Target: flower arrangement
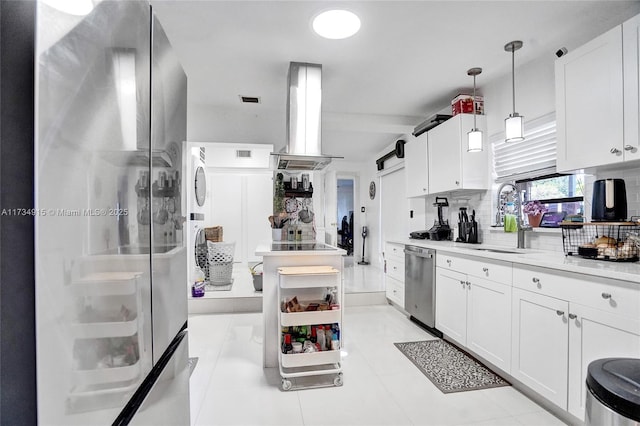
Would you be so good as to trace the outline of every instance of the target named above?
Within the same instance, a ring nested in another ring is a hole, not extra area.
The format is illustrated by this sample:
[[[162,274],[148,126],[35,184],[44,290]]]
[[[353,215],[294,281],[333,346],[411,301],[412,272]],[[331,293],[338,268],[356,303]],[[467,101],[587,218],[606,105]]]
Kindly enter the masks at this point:
[[[536,215],[541,215],[549,210],[537,200],[533,200],[525,203],[523,207],[523,213],[529,215],[538,216]]]

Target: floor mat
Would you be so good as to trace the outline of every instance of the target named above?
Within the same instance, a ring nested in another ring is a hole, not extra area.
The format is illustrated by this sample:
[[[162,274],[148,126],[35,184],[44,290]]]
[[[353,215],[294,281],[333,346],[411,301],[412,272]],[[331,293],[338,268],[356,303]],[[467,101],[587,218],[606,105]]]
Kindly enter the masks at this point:
[[[199,358],[197,357],[191,357],[188,359],[188,363],[190,375],[190,377],[193,372],[197,364]]]
[[[398,343],[393,344],[414,363],[437,388],[444,393],[450,393],[506,386],[510,386],[509,383],[467,354],[446,341],[439,339],[437,340]]]

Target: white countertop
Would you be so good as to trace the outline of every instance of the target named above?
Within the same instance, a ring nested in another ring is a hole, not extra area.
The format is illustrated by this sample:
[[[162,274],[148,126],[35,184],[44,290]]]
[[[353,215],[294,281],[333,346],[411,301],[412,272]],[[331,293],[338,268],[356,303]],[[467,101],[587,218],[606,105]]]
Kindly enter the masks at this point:
[[[616,262],[588,259],[577,256],[566,256],[561,252],[546,251],[533,249],[518,249],[510,247],[481,244],[468,244],[449,241],[415,240],[417,239],[403,239],[389,240],[389,242],[432,249],[449,253],[473,256],[509,262],[517,264],[541,267],[626,281],[640,283],[640,262]],[[518,253],[502,253],[478,250],[482,248],[514,251]]]
[[[255,253],[258,256],[277,256],[324,255],[322,256],[333,255],[339,256],[346,255],[346,251],[342,249],[316,241],[303,241],[299,242],[291,241],[274,241],[260,243],[257,247]]]

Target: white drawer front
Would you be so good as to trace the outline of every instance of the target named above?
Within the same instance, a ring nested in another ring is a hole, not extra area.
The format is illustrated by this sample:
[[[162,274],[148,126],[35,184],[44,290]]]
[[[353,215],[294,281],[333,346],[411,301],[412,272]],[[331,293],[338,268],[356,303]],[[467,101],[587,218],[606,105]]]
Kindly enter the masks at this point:
[[[436,253],[436,265],[444,269],[451,270],[467,274],[473,276],[509,285],[512,285],[512,267],[511,263],[477,258],[473,259],[446,254]]]
[[[533,267],[519,267],[513,269],[513,285],[519,288],[569,301],[624,316],[637,317],[640,313],[640,288],[638,284],[576,274],[572,274],[561,271],[551,271]]]
[[[404,259],[400,260],[394,258],[390,258],[386,260],[386,273],[393,278],[402,282],[404,282],[405,276],[405,268]]]
[[[393,258],[404,259],[404,245],[395,243],[386,242],[384,252],[386,259]]]
[[[436,252],[436,266],[441,267],[445,269],[463,272],[462,268],[466,259],[455,256],[437,251]]]
[[[400,282],[391,278],[387,277],[385,281],[386,293],[386,297],[393,302],[404,309],[404,301],[405,297],[404,292],[404,285]]]

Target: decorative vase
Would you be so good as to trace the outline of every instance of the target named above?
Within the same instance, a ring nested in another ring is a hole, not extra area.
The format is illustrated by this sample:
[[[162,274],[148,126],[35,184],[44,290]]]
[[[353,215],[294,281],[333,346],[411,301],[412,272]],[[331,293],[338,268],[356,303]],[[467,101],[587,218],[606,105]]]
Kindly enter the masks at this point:
[[[282,240],[283,230],[282,228],[272,228],[272,240],[275,241],[280,241]]]
[[[542,215],[542,214],[533,215],[529,214],[528,217],[528,221],[530,226],[533,227],[539,227],[541,221]]]

